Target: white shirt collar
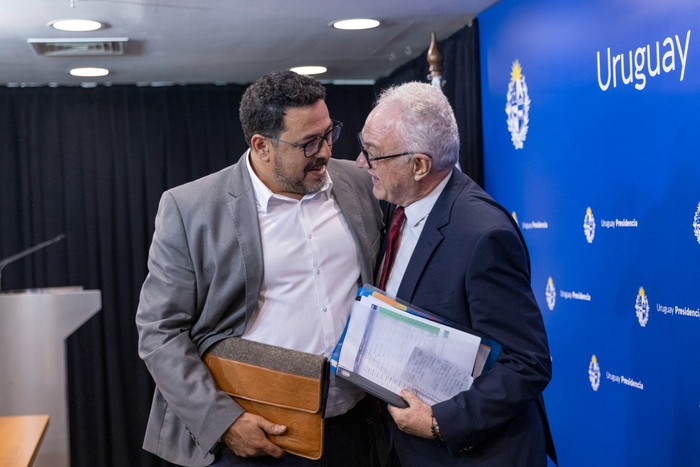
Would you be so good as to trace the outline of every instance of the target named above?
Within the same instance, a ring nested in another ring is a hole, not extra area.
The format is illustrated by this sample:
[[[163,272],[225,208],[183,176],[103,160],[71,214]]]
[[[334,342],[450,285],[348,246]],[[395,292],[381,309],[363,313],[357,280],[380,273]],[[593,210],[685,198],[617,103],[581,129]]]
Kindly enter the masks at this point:
[[[452,174],[452,170],[432,191],[422,198],[405,207],[406,223],[407,226],[415,227],[428,216],[437,200],[444,189]]]

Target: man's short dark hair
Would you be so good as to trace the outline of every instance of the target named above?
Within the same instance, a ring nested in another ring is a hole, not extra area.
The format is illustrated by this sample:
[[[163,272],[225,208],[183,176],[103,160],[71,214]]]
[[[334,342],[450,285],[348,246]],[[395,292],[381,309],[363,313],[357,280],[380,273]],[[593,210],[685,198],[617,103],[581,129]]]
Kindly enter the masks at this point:
[[[288,108],[302,107],[315,104],[319,100],[324,100],[326,95],[325,87],[315,79],[289,71],[279,71],[262,76],[247,88],[242,98],[239,110],[239,115],[245,139],[249,145],[253,134],[260,134],[271,137],[277,137],[284,131],[283,124],[283,118]]]

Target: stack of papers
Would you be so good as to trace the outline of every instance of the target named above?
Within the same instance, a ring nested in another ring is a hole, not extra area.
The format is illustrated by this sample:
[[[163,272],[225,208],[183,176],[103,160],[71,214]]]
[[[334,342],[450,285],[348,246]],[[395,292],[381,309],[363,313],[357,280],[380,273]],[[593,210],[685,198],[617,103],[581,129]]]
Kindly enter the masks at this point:
[[[366,285],[360,288],[344,333],[331,359],[331,364],[338,376],[355,384],[392,405],[405,408],[407,403],[398,395],[402,389],[409,389],[429,405],[444,401],[471,387],[473,380],[481,374],[487,363],[495,359],[498,346],[493,342],[440,321],[433,315],[410,305],[401,303],[377,289]]]

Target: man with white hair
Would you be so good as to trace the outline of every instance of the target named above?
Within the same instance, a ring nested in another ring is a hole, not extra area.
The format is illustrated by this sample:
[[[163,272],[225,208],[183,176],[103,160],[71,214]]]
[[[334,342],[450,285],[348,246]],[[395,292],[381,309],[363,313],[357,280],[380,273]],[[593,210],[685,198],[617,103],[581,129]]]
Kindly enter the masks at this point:
[[[541,393],[551,379],[551,361],[543,320],[531,288],[529,255],[523,237],[511,216],[470,178],[455,168],[459,152],[459,133],[452,108],[440,90],[424,83],[408,83],[387,90],[379,98],[357,139],[362,150],[355,164],[367,169],[372,177],[374,197],[394,204],[392,222],[400,233],[395,259],[384,258],[378,285],[389,293],[454,323],[497,341],[503,346],[498,360],[466,390],[445,401],[430,406],[406,389],[400,395],[410,404],[407,408],[388,407],[389,439],[392,446],[392,464],[405,466],[547,466],[547,453],[556,461]]]

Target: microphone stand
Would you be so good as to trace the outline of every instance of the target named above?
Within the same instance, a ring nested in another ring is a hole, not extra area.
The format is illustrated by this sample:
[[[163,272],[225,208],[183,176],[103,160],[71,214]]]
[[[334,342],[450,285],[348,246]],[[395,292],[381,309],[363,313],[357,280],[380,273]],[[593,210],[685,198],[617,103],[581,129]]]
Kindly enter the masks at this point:
[[[4,267],[13,262],[37,251],[59,241],[63,240],[66,236],[62,233],[54,238],[38,244],[16,254],[6,258],[0,261],[0,292],[2,289],[2,271]]]

